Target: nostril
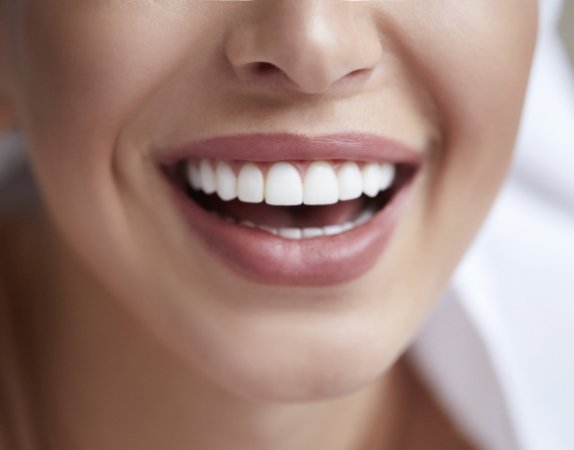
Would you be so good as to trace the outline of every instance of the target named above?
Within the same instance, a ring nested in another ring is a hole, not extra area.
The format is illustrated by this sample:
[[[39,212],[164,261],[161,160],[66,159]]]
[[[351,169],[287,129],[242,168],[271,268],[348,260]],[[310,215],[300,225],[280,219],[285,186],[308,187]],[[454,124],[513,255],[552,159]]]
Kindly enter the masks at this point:
[[[366,69],[362,68],[364,69],[357,69],[352,71],[347,74],[348,75],[346,76],[351,78],[360,76],[368,72],[369,70],[370,69]]]
[[[268,62],[261,61],[248,64],[245,68],[245,75],[255,84],[262,86],[267,86],[282,87],[292,89],[296,85],[282,69],[276,65]]]
[[[256,74],[263,75],[282,71],[279,68],[273,64],[266,62],[256,62],[258,63],[253,63],[253,70]]]
[[[324,92],[329,86],[337,83],[343,85],[350,83],[360,84],[368,78],[372,68],[361,68],[350,71],[338,79],[326,80],[323,76],[322,84],[313,86],[312,82],[317,80],[318,76],[314,75],[315,80],[301,79],[295,80],[279,66],[267,61],[257,61],[244,64],[240,72],[243,80],[251,83],[255,86],[272,88],[277,89],[285,89],[291,91],[300,91],[310,93]]]

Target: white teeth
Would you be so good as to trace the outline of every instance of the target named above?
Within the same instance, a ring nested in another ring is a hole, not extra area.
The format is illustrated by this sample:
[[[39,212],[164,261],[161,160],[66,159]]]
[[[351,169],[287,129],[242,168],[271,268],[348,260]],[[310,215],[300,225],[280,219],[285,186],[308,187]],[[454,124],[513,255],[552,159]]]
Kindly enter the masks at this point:
[[[357,164],[353,162],[346,162],[338,169],[338,178],[339,200],[344,201],[359,198],[363,192],[362,174]]]
[[[368,221],[372,219],[375,213],[374,211],[373,211],[368,210],[364,211],[355,219],[354,224],[355,226],[359,226],[364,224],[368,222]]]
[[[381,173],[379,164],[373,163],[368,163],[363,167],[362,172],[363,190],[364,194],[370,197],[375,197],[380,192],[381,180]]]
[[[213,194],[216,190],[216,185],[215,176],[211,165],[208,160],[201,160],[200,163],[200,168],[199,166],[201,184],[203,191],[207,194]]]
[[[342,232],[345,232],[350,230],[354,228],[355,228],[356,225],[353,223],[349,222],[341,225]]]
[[[299,205],[303,203],[303,184],[298,170],[291,164],[283,162],[272,164],[267,174],[265,189],[265,202],[270,205],[287,206]]]
[[[261,229],[261,230],[266,231],[271,234],[277,235],[279,234],[279,230],[276,228],[271,227],[262,225],[261,225],[257,227]]]
[[[216,181],[217,193],[220,198],[225,201],[229,201],[235,199],[237,196],[237,184],[236,177],[231,167],[227,163],[223,162],[218,162],[215,175]]]
[[[279,236],[284,237],[282,238],[297,240],[302,239],[302,229],[298,228],[281,228],[277,231],[279,231]]]
[[[375,212],[371,211],[364,211],[355,221],[346,223],[339,225],[332,225],[319,228],[277,228],[264,225],[259,225],[245,220],[238,223],[241,226],[249,228],[255,228],[285,239],[294,240],[309,239],[327,236],[333,236],[350,231],[364,224],[373,218]],[[230,217],[220,215],[215,213],[222,219],[231,224],[237,224],[236,220]]]
[[[308,239],[327,236],[333,236],[347,232],[361,225],[354,222],[351,222],[340,225],[332,225],[321,228],[277,228],[261,225],[253,224],[252,222],[244,221],[238,224],[250,228],[256,228],[285,239],[294,240]]]
[[[302,234],[303,238],[312,238],[322,236],[324,235],[323,230],[322,228],[305,228],[303,229],[302,230]]]
[[[332,225],[319,228],[311,228],[295,229],[291,228],[287,229],[279,229],[278,234],[282,237],[289,239],[308,239],[326,236],[333,236],[347,232],[359,226],[353,222],[349,222],[341,225]]]
[[[214,162],[203,158],[198,164],[191,162],[187,165],[187,175],[189,183],[194,190],[202,190],[207,194],[216,193],[223,201],[229,201],[237,198],[244,203],[265,203],[278,206],[311,205],[328,205],[358,198],[363,194],[372,197],[389,188],[394,183],[396,176],[396,166],[389,163],[367,163],[361,166],[355,162],[344,162],[336,171],[332,163],[324,161],[311,162],[302,172],[293,164],[286,162],[279,162],[271,165],[264,177],[264,170],[254,163],[245,163],[240,166],[238,174],[229,163],[222,161]]]
[[[396,170],[394,165],[387,163],[380,165],[380,190],[386,190],[391,186],[394,181],[396,174]]]
[[[187,166],[187,176],[190,183],[193,189],[197,190],[201,190],[201,186],[200,171],[197,165],[193,163],[189,163]]]
[[[331,236],[343,233],[344,231],[342,225],[332,225],[324,227],[323,226],[323,231],[326,236]]]
[[[239,200],[248,203],[261,203],[264,199],[264,189],[265,181],[261,171],[254,163],[248,163],[243,165],[239,173],[237,185],[238,196]]]
[[[304,181],[303,198],[303,203],[307,205],[325,205],[338,203],[339,195],[338,180],[332,165],[326,162],[313,162],[306,170]]]

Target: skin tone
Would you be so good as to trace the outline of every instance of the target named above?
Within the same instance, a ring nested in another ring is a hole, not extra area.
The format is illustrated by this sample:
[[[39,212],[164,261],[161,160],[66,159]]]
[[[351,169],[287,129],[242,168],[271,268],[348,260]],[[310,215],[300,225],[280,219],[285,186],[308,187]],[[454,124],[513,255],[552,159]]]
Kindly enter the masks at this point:
[[[537,4],[530,0],[493,1],[363,2],[320,0],[285,0],[242,2],[86,0],[0,0],[0,93],[22,128],[45,205],[32,220],[17,223],[19,239],[11,239],[3,271],[8,299],[18,299],[13,326],[26,337],[25,362],[38,434],[47,447],[65,450],[116,449],[264,449],[272,450],[396,448],[399,431],[414,421],[413,404],[430,405],[422,396],[409,400],[408,393],[414,385],[399,358],[438,299],[455,266],[483,220],[503,180],[510,161],[536,35]],[[344,285],[316,288],[266,286],[242,279],[222,266],[189,230],[167,197],[166,185],[153,161],[160,148],[212,136],[263,131],[320,134],[358,130],[398,139],[424,152],[424,163],[407,210],[386,252],[367,275]],[[437,442],[450,435],[446,422],[439,422]],[[258,73],[253,66],[264,61],[275,69]],[[34,287],[18,281],[34,278]]]

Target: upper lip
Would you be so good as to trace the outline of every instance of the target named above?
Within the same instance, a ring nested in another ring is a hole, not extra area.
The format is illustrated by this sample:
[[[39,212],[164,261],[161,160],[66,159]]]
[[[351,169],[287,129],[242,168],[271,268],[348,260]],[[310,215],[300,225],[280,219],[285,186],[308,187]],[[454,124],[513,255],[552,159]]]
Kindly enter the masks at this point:
[[[221,160],[241,160],[257,162],[262,162],[310,160],[338,160],[377,161],[418,166],[423,158],[423,153],[397,141],[373,134],[361,133],[346,133],[312,136],[290,133],[278,133],[274,134],[260,133],[213,137],[195,141],[165,150],[160,157],[160,163],[168,166],[189,159],[205,158]]]

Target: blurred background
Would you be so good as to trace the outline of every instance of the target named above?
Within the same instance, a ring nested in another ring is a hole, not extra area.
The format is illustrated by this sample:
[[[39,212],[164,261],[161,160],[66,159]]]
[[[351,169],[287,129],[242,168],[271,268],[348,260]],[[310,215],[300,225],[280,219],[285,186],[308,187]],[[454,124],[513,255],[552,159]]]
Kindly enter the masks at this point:
[[[570,57],[571,62],[572,62],[574,66],[574,0],[566,0],[563,15],[561,22],[561,34],[566,44]]]

